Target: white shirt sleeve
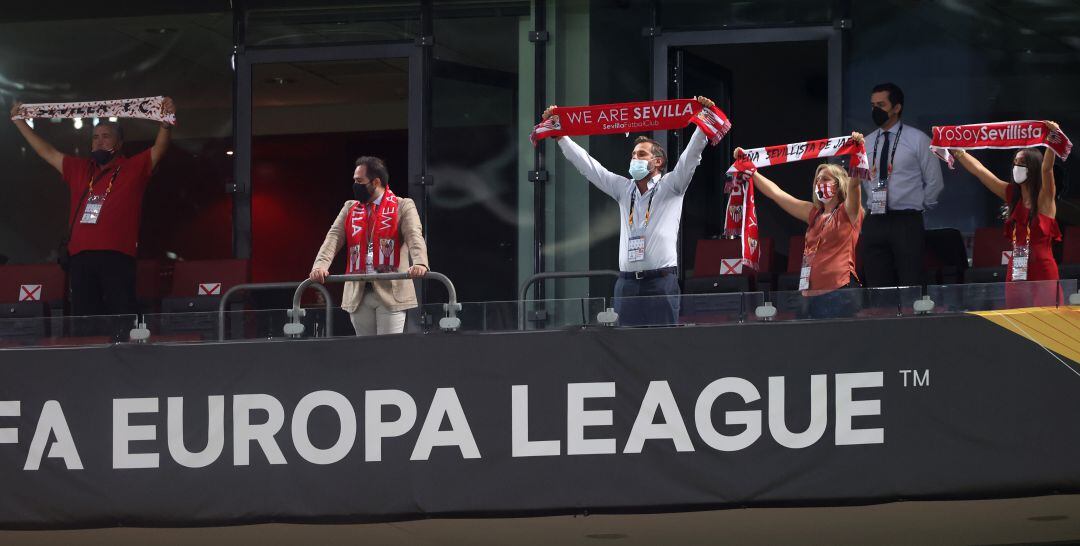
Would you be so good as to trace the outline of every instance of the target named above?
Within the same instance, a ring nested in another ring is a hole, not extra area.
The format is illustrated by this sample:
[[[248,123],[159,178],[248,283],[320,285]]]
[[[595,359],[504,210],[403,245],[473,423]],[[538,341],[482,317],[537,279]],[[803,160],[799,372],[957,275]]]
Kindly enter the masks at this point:
[[[562,137],[558,142],[559,146],[567,160],[589,181],[606,194],[617,200],[619,195],[627,188],[631,182],[628,177],[619,176],[606,169],[596,160],[590,156],[587,152],[568,137]]]
[[[704,148],[707,142],[707,138],[699,126],[693,134],[688,144],[681,155],[675,167],[666,178],[665,186],[677,194],[684,194],[688,188],[696,168],[700,165]]]
[[[924,185],[924,210],[928,210],[934,208],[938,203],[938,199],[944,188],[943,176],[940,162],[934,154],[929,151],[929,140],[925,139],[920,143],[919,152],[919,159]]]

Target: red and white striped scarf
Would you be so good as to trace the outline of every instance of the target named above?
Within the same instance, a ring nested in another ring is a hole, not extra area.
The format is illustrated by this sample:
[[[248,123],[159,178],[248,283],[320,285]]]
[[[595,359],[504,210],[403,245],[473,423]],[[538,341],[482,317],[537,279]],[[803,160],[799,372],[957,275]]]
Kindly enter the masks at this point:
[[[742,258],[745,264],[757,269],[760,252],[752,176],[759,167],[824,157],[850,155],[849,173],[855,178],[866,179],[870,178],[870,167],[864,144],[851,141],[850,136],[840,137],[746,150],[746,155],[733,163],[726,173],[732,178],[725,187],[725,192],[730,192],[725,220],[724,237],[740,236],[742,243]]]
[[[693,123],[702,129],[712,145],[718,144],[731,128],[731,123],[723,112],[715,106],[706,108],[696,99],[674,99],[667,100],[572,107],[556,107],[549,118],[534,127],[530,139],[535,146],[541,139],[556,136],[594,135],[679,129]]]
[[[736,236],[740,237],[741,243],[741,256],[743,265],[757,270],[760,258],[759,236],[754,197],[754,186],[750,178],[739,175],[730,179],[725,188],[730,194],[726,211],[724,236],[732,238]],[[750,176],[757,170],[751,163],[742,166],[749,169]]]
[[[870,165],[863,143],[857,143],[851,140],[850,136],[832,138],[745,150],[747,158],[751,164],[757,168],[785,163],[832,156],[850,155],[851,159],[848,170],[851,177],[865,180],[870,178]],[[727,171],[728,176],[733,176],[738,173],[740,162],[736,161]]]
[[[351,208],[347,216],[346,234],[348,250],[347,274],[367,273],[366,263],[367,251],[370,242],[372,249],[372,266],[376,273],[395,272],[399,264],[398,244],[399,240],[399,210],[398,197],[387,187],[378,206],[369,215],[366,203],[357,201]]]
[[[1043,121],[1028,120],[952,126],[933,126],[930,150],[948,164],[949,168],[954,168],[954,159],[948,150],[949,148],[972,149],[1007,149],[1037,146],[1045,146],[1054,152],[1060,159],[1065,160],[1071,152],[1072,143],[1062,131],[1054,131]]]

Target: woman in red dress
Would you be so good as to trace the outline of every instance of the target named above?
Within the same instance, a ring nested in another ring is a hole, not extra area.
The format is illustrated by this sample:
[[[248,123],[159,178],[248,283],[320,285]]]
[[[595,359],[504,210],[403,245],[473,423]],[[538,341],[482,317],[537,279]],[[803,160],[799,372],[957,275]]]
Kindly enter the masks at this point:
[[[1052,242],[1061,240],[1061,234],[1056,219],[1056,185],[1053,170],[1056,155],[1049,149],[1044,153],[1034,147],[1018,150],[1014,157],[1011,183],[999,179],[974,157],[962,150],[956,149],[950,150],[963,167],[978,178],[984,186],[1007,203],[1008,207],[1005,235],[1012,243],[1013,251],[1006,269],[1006,281],[1055,281],[1059,279],[1058,267],[1052,253]],[[1008,285],[1006,297],[1008,307],[1053,306],[1060,303],[1060,291],[1055,283],[1043,282],[1036,285]],[[1060,131],[1057,123],[1046,121],[1051,131]]]

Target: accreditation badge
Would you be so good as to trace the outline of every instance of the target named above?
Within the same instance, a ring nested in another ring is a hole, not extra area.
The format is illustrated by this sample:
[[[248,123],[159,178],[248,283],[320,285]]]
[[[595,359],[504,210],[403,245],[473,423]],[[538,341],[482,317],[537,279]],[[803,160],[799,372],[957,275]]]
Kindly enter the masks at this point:
[[[811,265],[813,260],[814,254],[803,254],[802,264],[800,270],[799,291],[810,290],[810,285]]]
[[[883,187],[872,190],[870,201],[870,213],[874,215],[881,214],[885,214],[887,209],[887,189]]]
[[[640,229],[632,231],[628,243],[628,262],[632,263],[641,261],[645,258],[646,241],[644,231]]]
[[[1028,245],[1019,244],[1014,246],[1011,262],[1011,277],[1013,281],[1028,280],[1028,263],[1030,250]]]
[[[105,195],[91,195],[87,201],[80,223],[85,224],[97,224],[105,201]]]

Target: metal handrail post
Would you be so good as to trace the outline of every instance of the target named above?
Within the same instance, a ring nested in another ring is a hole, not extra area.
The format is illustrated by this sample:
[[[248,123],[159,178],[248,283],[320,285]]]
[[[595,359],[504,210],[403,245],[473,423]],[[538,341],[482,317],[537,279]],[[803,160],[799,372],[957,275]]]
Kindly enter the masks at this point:
[[[304,291],[313,285],[350,282],[368,282],[413,279],[407,272],[396,272],[392,273],[328,275],[322,284],[307,278],[297,286],[293,296],[292,319],[290,323],[285,325],[285,334],[297,337],[303,333],[303,326],[300,322],[300,299]],[[460,327],[460,319],[456,317],[457,312],[461,307],[457,299],[456,289],[450,279],[438,272],[428,271],[421,279],[435,280],[442,283],[447,289],[449,302],[443,306],[447,316],[440,320],[440,328],[446,331],[454,331]]]
[[[523,284],[519,292],[518,309],[518,326],[519,330],[525,330],[525,320],[524,316],[525,302],[529,288],[534,284],[547,279],[583,278],[607,276],[619,277],[619,272],[612,270],[591,270],[589,271],[549,272],[538,273],[529,277]]]
[[[277,283],[249,283],[236,285],[230,288],[223,294],[219,303],[218,316],[218,341],[225,341],[225,329],[224,322],[227,303],[231,296],[236,293],[242,291],[278,290],[283,289],[296,289],[300,283],[294,282],[281,282]],[[326,303],[327,325],[326,329],[329,337],[333,323],[331,302],[332,298],[328,290],[320,284],[317,288],[322,294]]]

